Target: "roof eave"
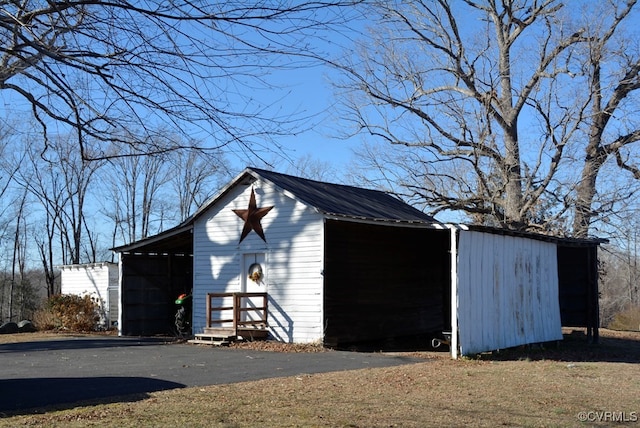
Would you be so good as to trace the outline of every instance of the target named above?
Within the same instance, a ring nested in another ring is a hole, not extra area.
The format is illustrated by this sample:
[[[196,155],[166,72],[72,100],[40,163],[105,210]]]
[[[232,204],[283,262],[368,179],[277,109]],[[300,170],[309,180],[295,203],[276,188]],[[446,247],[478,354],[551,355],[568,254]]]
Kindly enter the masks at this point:
[[[442,223],[425,220],[405,220],[382,218],[375,218],[360,216],[354,216],[336,213],[321,212],[325,219],[340,221],[346,221],[371,224],[380,224],[398,226],[407,226],[427,228],[438,229],[444,229],[447,227]]]
[[[160,241],[185,232],[193,229],[193,224],[186,224],[168,230],[160,233],[151,237],[145,238],[135,242],[117,247],[112,248],[109,250],[120,253],[132,252],[140,248]]]
[[[495,235],[506,235],[533,239],[541,241],[560,243],[571,246],[591,246],[604,244],[609,242],[609,240],[602,238],[577,238],[548,235],[533,232],[521,231],[493,227],[480,225],[460,224],[447,224],[447,227],[462,230],[494,234]]]

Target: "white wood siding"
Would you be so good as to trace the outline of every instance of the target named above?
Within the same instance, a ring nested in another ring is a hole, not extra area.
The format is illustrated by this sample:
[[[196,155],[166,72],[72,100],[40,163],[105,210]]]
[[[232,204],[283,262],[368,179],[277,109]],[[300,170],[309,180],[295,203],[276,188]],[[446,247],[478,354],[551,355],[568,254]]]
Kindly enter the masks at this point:
[[[102,320],[107,326],[118,320],[118,265],[110,263],[97,263],[95,264],[66,265],[60,267],[61,271],[61,293],[77,295],[81,296],[88,295],[97,300],[100,303]]]
[[[517,237],[466,231],[459,231],[458,260],[457,309],[460,353],[464,355],[528,344],[562,339],[558,289],[556,244]]]
[[[264,289],[269,295],[269,309],[268,320],[271,334],[279,340],[287,342],[312,342],[322,339],[323,268],[323,217],[313,209],[293,199],[264,182],[256,182],[253,186],[258,207],[275,206],[261,221],[267,244],[253,231],[239,244],[243,221],[231,210],[247,208],[252,186],[238,186],[220,199],[194,223],[194,333],[202,332],[206,322],[206,294],[210,292],[232,292],[241,290],[241,273],[242,255],[248,253],[265,253],[266,259]]]

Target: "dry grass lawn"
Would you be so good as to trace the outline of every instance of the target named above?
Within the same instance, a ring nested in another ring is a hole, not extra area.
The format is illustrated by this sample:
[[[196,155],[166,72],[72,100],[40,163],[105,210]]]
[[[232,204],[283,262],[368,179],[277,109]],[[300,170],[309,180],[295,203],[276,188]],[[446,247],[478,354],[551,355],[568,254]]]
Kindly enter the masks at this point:
[[[34,410],[33,414],[1,417],[0,426],[84,427],[88,426],[143,427],[181,426],[192,427],[486,427],[512,426],[537,427],[606,426],[640,426],[640,333],[601,330],[601,345],[588,345],[583,337],[568,335],[557,349],[518,349],[453,361],[445,353],[413,352],[409,355],[424,357],[424,362],[404,366],[271,379],[253,382],[157,392],[138,396],[121,397],[108,403],[78,403],[75,408]],[[260,345],[276,352],[301,351],[266,344]],[[12,335],[12,340],[27,340],[31,335]],[[586,415],[587,423],[579,420]]]

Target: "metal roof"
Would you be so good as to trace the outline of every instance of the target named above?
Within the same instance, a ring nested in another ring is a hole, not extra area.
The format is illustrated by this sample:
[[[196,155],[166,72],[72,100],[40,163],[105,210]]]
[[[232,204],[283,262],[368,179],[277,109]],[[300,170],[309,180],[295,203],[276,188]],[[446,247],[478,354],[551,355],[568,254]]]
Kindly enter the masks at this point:
[[[204,204],[189,218],[179,225],[154,236],[111,249],[117,252],[134,252],[153,253],[176,252],[188,254],[191,250],[192,228],[195,220],[224,195],[237,185],[245,185],[260,179],[264,180],[285,191],[298,200],[316,209],[323,214],[329,217],[375,222],[409,223],[431,225],[440,223],[432,217],[385,192],[312,180],[255,168],[246,168],[239,176],[222,189],[219,193]]]
[[[266,180],[278,187],[291,193],[297,199],[316,209],[327,216],[352,218],[366,220],[394,222],[440,223],[437,220],[397,198],[385,192],[345,185],[317,181],[249,167],[247,171],[253,172],[256,176]]]
[[[117,252],[168,252],[189,254],[192,250],[192,230],[195,220],[232,189],[239,185],[248,185],[258,180],[263,180],[286,192],[296,199],[314,208],[327,217],[331,218],[372,222],[410,224],[422,227],[434,227],[439,228],[454,227],[491,233],[507,234],[577,245],[597,245],[607,240],[575,240],[487,227],[463,225],[445,225],[430,216],[387,193],[381,191],[312,180],[251,167],[246,169],[233,180],[220,190],[218,194],[201,206],[196,213],[179,225],[160,234],[112,249]]]

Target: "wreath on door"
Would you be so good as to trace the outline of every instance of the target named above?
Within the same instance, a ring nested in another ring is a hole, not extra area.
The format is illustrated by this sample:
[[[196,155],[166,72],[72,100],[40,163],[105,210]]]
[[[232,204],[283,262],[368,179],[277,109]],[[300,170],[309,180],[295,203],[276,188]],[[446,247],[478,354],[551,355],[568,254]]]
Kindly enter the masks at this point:
[[[249,267],[248,274],[248,278],[257,283],[261,282],[263,278],[263,271],[261,265],[258,263],[254,263]]]

